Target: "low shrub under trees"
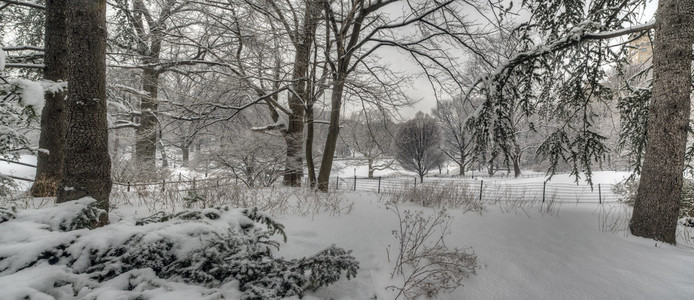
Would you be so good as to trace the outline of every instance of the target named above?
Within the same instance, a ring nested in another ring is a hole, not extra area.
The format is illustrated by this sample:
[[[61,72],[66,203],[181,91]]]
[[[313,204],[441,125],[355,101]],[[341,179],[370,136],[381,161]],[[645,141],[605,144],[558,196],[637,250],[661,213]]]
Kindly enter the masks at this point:
[[[301,296],[308,290],[313,290],[337,281],[344,275],[349,279],[357,275],[358,263],[349,251],[332,246],[310,257],[289,260],[274,257],[272,252],[279,249],[279,241],[273,239],[273,235],[280,235],[286,240],[283,226],[256,209],[238,209],[212,208],[184,211],[173,214],[160,213],[140,220],[126,220],[93,230],[86,229],[104,212],[94,207],[95,200],[86,198],[43,209],[18,211],[4,210],[6,217],[0,225],[0,231],[5,232],[0,238],[0,287],[16,281],[10,288],[3,291],[4,295],[14,299],[31,299],[47,295],[60,299],[94,299],[104,296],[117,296],[132,299],[148,299],[158,295],[182,290],[204,299],[221,299],[230,297],[244,299],[276,299],[284,297]]]

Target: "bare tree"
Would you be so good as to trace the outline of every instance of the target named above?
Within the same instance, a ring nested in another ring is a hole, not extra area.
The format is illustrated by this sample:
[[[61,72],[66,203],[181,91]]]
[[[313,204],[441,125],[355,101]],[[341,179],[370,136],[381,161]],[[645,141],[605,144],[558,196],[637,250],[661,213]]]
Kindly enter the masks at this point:
[[[472,133],[466,126],[467,118],[472,112],[473,108],[460,99],[446,100],[438,101],[436,107],[432,110],[432,114],[439,120],[442,128],[443,144],[441,148],[448,158],[454,161],[459,167],[459,175],[465,175],[465,171],[469,165],[473,162],[474,150],[474,139]]]
[[[449,46],[453,43],[469,48],[470,37],[482,34],[462,19],[460,10],[465,6],[470,6],[474,9],[478,9],[477,3],[469,2],[454,4],[454,1],[370,1],[366,0],[354,1],[333,1],[323,0],[325,21],[333,42],[326,56],[332,75],[330,102],[331,112],[329,130],[318,179],[318,188],[323,191],[327,191],[329,178],[338,137],[345,87],[357,69],[362,68],[379,81],[379,76],[374,74],[369,66],[369,58],[382,47],[392,47],[404,51],[419,65],[433,86],[443,86],[441,75],[451,80],[459,87],[456,57],[449,50]],[[386,6],[397,6],[396,2],[400,4],[404,13],[394,18],[384,10]]]
[[[158,97],[161,74],[171,71],[179,71],[174,68],[183,64],[192,64],[197,60],[202,60],[207,51],[214,46],[208,44],[206,49],[189,42],[195,35],[185,29],[198,24],[192,2],[176,0],[149,1],[137,0],[131,1],[115,0],[109,2],[116,10],[115,20],[118,24],[114,29],[115,33],[109,41],[114,48],[124,53],[114,52],[112,57],[119,59],[120,67],[141,69],[141,86],[143,93],[139,97],[140,101],[139,110],[139,122],[134,125],[137,137],[135,151],[135,157],[144,170],[155,170],[155,160],[158,141],[159,124],[157,115],[159,103]],[[207,33],[203,27],[197,34],[204,40]],[[181,48],[194,48],[192,52]]]
[[[389,118],[378,111],[370,110],[356,113],[344,122],[344,129],[341,134],[342,139],[355,151],[360,154],[367,160],[368,170],[368,178],[373,178],[374,171],[387,169],[392,165],[393,160],[386,157],[389,153],[392,145],[395,126]]]
[[[423,178],[432,168],[436,168],[445,161],[445,154],[440,150],[441,138],[441,130],[435,119],[419,111],[414,118],[400,125],[394,142],[396,158],[402,167],[408,170],[416,172],[420,178],[420,182],[423,182]]]

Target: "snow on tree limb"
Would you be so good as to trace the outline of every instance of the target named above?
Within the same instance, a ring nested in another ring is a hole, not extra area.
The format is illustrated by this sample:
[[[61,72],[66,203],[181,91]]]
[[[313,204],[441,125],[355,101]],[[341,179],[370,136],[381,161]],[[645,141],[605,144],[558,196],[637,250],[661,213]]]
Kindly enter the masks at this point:
[[[0,0],[0,2],[6,3],[9,5],[16,5],[31,8],[44,10],[45,8],[45,6],[31,2],[22,1],[12,0]]]

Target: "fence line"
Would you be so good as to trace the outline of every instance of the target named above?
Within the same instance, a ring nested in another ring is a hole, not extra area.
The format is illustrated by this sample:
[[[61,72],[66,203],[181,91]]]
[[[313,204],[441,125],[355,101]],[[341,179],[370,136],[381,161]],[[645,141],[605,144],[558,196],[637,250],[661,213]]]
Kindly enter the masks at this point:
[[[472,193],[478,196],[483,200],[501,200],[508,199],[553,201],[557,202],[596,203],[615,202],[619,201],[618,195],[613,192],[613,184],[596,184],[592,186],[583,186],[570,183],[555,183],[547,182],[525,183],[515,183],[506,181],[461,179],[457,180],[437,180],[431,178],[423,184],[418,182],[416,178],[390,178],[376,177],[372,178],[356,177],[333,177],[330,187],[336,190],[363,191],[382,193],[389,193],[407,188],[455,188],[462,192]]]
[[[618,195],[613,192],[613,184],[596,184],[592,186],[584,186],[568,183],[535,182],[525,183],[515,183],[511,181],[502,181],[478,179],[465,179],[445,178],[451,180],[442,180],[442,178],[430,178],[426,183],[420,183],[416,177],[376,177],[372,178],[360,177],[332,177],[328,188],[338,191],[362,191],[378,193],[391,193],[411,188],[418,189],[455,189],[462,193],[466,193],[484,200],[548,201],[570,203],[602,203],[619,201]],[[238,177],[217,177],[199,179],[172,181],[163,180],[158,182],[114,182],[114,185],[126,187],[128,191],[137,187],[158,187],[163,191],[173,191],[184,192],[210,189],[225,185],[232,185],[239,184]]]

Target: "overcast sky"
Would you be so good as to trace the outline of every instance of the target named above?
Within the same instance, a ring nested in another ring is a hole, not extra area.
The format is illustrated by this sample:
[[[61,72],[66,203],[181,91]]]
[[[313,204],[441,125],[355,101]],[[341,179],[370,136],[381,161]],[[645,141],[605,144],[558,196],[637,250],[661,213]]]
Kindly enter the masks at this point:
[[[417,99],[421,99],[414,107],[401,109],[401,114],[406,118],[412,118],[417,111],[422,111],[429,114],[436,104],[434,94],[430,84],[426,78],[419,76],[408,90],[412,98]],[[392,48],[387,48],[377,51],[383,61],[389,63],[394,70],[407,72],[413,74],[421,74],[421,69],[413,62],[411,57],[403,52]],[[657,0],[651,0],[643,13],[642,22],[647,22],[652,19],[657,7]],[[393,14],[402,9],[397,7],[390,7],[389,10]],[[473,15],[472,11],[470,14]]]

